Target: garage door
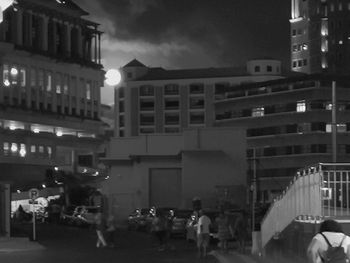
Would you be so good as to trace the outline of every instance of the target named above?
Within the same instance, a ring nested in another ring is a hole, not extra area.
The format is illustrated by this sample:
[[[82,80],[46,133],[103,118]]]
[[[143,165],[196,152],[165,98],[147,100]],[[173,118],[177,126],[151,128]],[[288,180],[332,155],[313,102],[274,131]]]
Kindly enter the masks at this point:
[[[175,169],[150,169],[150,186],[149,190],[150,196],[150,200],[149,204],[152,206],[161,207],[179,207],[181,203],[181,169],[173,168]]]

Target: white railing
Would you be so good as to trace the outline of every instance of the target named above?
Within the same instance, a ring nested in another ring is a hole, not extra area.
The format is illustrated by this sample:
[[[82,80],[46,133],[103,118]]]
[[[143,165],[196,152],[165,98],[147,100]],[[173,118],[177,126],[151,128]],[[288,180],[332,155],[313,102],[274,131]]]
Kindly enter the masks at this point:
[[[325,217],[333,217],[350,215],[350,206],[349,202],[350,196],[350,164],[329,164],[321,163],[316,165],[310,166],[298,171],[290,184],[280,197],[275,199],[262,222],[261,226],[262,242],[263,247],[268,243],[270,239],[282,232],[293,220],[298,220],[314,222]]]

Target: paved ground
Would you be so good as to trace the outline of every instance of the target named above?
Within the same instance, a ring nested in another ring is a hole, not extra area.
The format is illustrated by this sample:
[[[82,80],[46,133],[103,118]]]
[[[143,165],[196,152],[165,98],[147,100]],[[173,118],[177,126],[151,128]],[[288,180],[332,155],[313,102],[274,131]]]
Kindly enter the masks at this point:
[[[242,263],[250,262],[249,257],[245,258],[240,255],[232,254],[223,255],[215,251],[215,247],[210,248],[213,252],[206,259],[198,259],[196,256],[196,249],[195,244],[186,242],[184,239],[174,239],[170,242],[177,249],[158,252],[156,243],[150,235],[138,232],[132,232],[120,229],[116,234],[116,248],[96,248],[96,236],[93,230],[60,225],[42,224],[38,226],[38,243],[46,248],[30,251],[0,253],[0,263],[7,263],[13,262],[30,263],[46,262],[55,263],[95,263],[113,262],[130,263],[143,263],[147,262],[158,263],[194,263],[198,262],[205,263],[216,263],[220,262],[225,263],[229,262]],[[17,235],[24,232],[30,232],[29,224],[20,230],[14,231]]]

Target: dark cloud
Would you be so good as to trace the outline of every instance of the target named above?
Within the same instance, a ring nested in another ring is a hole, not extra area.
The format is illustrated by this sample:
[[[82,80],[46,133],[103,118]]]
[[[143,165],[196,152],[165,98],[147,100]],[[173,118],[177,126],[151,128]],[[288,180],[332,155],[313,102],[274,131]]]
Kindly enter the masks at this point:
[[[141,40],[155,44],[171,42],[186,44],[186,42],[195,43],[199,45],[216,59],[217,63],[232,64],[244,63],[247,58],[265,56],[281,58],[286,61],[289,56],[289,0],[157,0],[99,0],[100,5],[114,25],[116,29],[113,36],[120,40]]]

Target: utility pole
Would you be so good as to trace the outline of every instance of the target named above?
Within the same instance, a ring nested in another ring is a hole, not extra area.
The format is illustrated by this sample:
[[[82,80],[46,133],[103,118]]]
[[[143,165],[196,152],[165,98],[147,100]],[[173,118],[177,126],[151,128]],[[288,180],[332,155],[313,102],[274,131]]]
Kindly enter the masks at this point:
[[[255,207],[257,194],[256,179],[256,150],[257,149],[253,148],[253,171],[252,186],[251,184],[252,190],[252,232],[256,231],[255,230]]]
[[[336,90],[336,81],[332,81],[332,126],[332,162],[335,163],[337,162],[337,120],[336,115],[337,115]]]

